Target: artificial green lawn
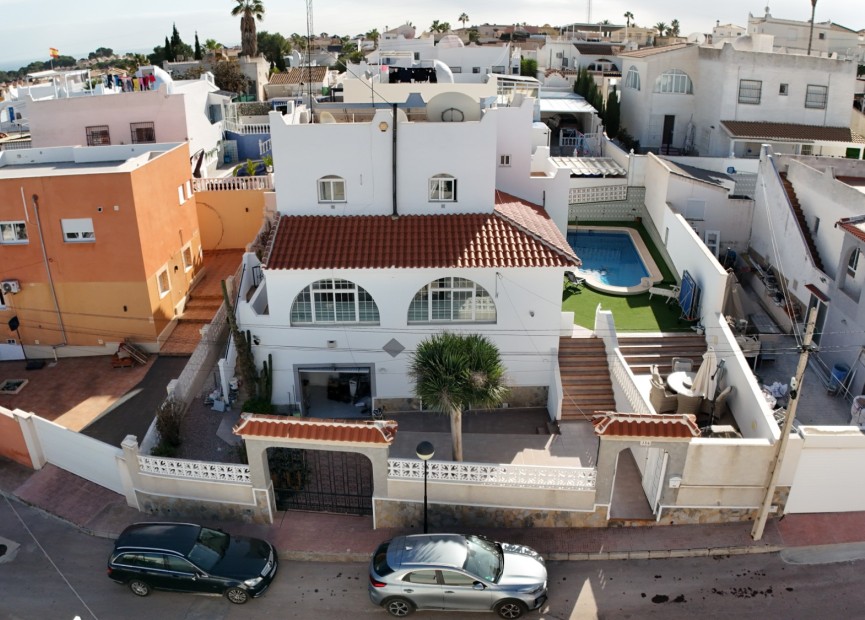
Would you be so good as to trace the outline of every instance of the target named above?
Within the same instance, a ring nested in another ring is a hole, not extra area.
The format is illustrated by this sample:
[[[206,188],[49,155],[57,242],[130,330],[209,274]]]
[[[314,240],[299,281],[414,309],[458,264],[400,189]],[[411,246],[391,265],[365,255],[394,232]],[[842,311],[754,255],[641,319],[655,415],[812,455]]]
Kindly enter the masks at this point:
[[[563,301],[563,311],[574,311],[574,323],[593,330],[596,308],[600,304],[602,309],[612,311],[617,332],[656,332],[691,331],[690,322],[679,322],[680,310],[675,302],[666,303],[668,298],[655,295],[650,301],[648,293],[631,296],[615,296],[596,292],[583,285],[579,293],[571,295]],[[632,222],[584,222],[579,222],[579,226],[608,226],[627,227],[638,231],[648,248],[665,279],[659,286],[668,287],[676,284],[676,280],[651,238],[640,223]]]

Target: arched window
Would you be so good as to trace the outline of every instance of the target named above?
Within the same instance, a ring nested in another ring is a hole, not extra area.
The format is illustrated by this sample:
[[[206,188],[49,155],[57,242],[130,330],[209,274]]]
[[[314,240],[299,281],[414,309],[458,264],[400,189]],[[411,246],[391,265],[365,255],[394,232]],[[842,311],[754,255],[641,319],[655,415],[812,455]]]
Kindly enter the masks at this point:
[[[672,69],[661,74],[656,80],[655,85],[654,92],[668,94],[693,94],[693,85],[688,75],[682,71],[677,69]]]
[[[641,88],[640,75],[638,71],[635,66],[631,66],[628,71],[626,77],[624,87],[631,88],[639,91]]]
[[[445,174],[439,174],[430,178],[429,183],[429,201],[436,202],[457,201],[457,180],[453,176]]]
[[[334,202],[346,202],[345,186],[345,182],[343,178],[333,175],[329,175],[323,177],[318,180],[318,201],[331,203]]]
[[[456,277],[446,277],[435,280],[422,288],[416,293],[409,307],[408,323],[451,322],[496,322],[496,309],[492,298],[484,288],[468,279]]]
[[[290,314],[291,324],[335,323],[355,323],[378,324],[380,320],[379,311],[373,298],[362,288],[349,281],[340,279],[324,279],[315,282],[303,289],[294,300]]]

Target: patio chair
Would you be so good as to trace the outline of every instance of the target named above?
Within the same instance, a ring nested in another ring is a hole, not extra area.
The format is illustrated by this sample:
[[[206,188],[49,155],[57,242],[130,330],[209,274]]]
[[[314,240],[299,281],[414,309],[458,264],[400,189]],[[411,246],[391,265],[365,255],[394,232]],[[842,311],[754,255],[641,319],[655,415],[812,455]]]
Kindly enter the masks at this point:
[[[687,372],[691,372],[693,368],[693,360],[689,358],[679,357],[672,357],[672,371],[675,372],[683,371]]]
[[[578,277],[573,271],[567,270],[569,271],[565,271],[565,276],[569,282],[577,286],[581,286],[585,281],[585,279]]]
[[[729,396],[734,390],[733,386],[728,386],[722,390],[714,400],[708,399],[704,399],[700,407],[701,413],[700,419],[705,419],[714,422],[721,420],[727,411],[727,407],[726,402]],[[714,411],[713,409],[714,402]]]
[[[657,383],[653,380],[651,384],[650,393],[650,402],[657,413],[665,413],[677,411],[678,401],[677,394],[670,392],[664,387],[663,383]]]
[[[681,394],[677,394],[677,404],[676,413],[697,414],[700,410],[701,405],[703,400],[703,396],[689,396]]]

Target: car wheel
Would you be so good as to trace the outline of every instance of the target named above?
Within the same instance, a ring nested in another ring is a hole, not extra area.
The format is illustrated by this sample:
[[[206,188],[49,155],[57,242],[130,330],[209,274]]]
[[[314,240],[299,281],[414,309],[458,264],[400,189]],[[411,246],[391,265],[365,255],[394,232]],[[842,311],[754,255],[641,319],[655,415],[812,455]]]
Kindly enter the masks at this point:
[[[148,584],[143,581],[136,579],[129,581],[128,585],[130,589],[135,595],[143,597],[147,596],[151,593],[152,589]]]
[[[228,600],[232,603],[237,604],[245,604],[249,599],[249,595],[247,591],[241,588],[237,587],[232,587],[225,591],[225,595]]]
[[[387,599],[382,605],[391,616],[398,617],[405,617],[411,614],[415,611],[415,607],[412,602],[404,598],[399,597]]]
[[[500,602],[495,606],[495,610],[499,617],[507,619],[513,619],[520,618],[527,610],[527,606],[519,600],[505,600]]]

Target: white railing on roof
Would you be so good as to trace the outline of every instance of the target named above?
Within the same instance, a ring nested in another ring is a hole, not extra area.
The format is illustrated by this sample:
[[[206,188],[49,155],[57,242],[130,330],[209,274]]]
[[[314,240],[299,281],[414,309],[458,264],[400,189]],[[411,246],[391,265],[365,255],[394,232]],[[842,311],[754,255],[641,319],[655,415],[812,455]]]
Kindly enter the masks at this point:
[[[139,472],[171,477],[237,483],[251,483],[249,465],[231,464],[155,457],[138,455]]]
[[[427,477],[429,481],[501,487],[509,487],[581,491],[594,490],[596,485],[596,470],[592,468],[559,467],[461,462],[448,462],[428,461]],[[424,476],[423,462],[415,459],[388,459],[388,479],[422,480]]]
[[[245,135],[254,134],[270,134],[270,128],[269,123],[253,123],[247,124],[226,120],[224,123],[224,130]]]
[[[258,190],[273,190],[273,181],[270,175],[263,176],[241,177],[206,178],[193,179],[193,191],[197,192],[206,191]]]

